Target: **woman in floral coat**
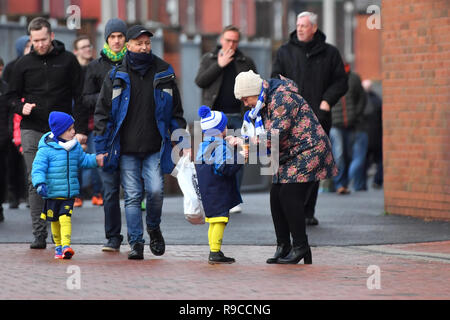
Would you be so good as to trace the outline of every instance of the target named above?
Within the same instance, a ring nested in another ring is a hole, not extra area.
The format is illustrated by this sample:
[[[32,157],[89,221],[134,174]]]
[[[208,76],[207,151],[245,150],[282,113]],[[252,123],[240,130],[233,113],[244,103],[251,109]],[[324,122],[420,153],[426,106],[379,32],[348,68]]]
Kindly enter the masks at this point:
[[[312,264],[312,259],[305,228],[305,201],[309,187],[315,181],[330,178],[338,173],[334,162],[329,139],[311,108],[299,93],[296,84],[288,78],[263,80],[258,74],[249,71],[240,73],[236,78],[234,91],[236,98],[242,100],[245,105],[251,108],[244,117],[243,134],[249,136],[251,141],[258,142],[265,137],[268,149],[271,149],[271,159],[278,159],[277,168],[273,175],[270,197],[271,210],[277,241],[277,247],[274,257],[267,260],[267,263],[296,264],[303,259],[305,264]],[[278,148],[271,148],[273,143],[276,147],[276,138],[278,142]]]

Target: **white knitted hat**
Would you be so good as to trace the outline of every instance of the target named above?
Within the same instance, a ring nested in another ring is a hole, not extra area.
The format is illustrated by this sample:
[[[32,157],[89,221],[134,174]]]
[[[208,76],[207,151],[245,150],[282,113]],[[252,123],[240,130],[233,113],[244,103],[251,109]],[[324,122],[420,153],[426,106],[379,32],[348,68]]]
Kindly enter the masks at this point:
[[[255,74],[252,70],[246,72],[242,72],[238,74],[235,80],[234,92],[236,99],[240,100],[242,97],[257,96],[260,94],[262,88],[263,80],[259,74]]]
[[[224,131],[226,127],[228,119],[224,113],[219,111],[213,111],[207,106],[201,106],[198,111],[198,114],[201,118],[201,128],[204,133],[208,133],[208,131],[217,130],[219,133]],[[212,135],[217,134],[216,132]]]

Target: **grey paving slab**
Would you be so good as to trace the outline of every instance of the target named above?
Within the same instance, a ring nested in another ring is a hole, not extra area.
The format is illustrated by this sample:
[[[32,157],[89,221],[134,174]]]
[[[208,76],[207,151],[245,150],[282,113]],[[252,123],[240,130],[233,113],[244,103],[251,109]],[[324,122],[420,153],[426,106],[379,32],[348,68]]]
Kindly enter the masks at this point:
[[[388,215],[384,214],[384,195],[382,190],[371,190],[364,192],[359,192],[344,196],[340,196],[333,193],[319,193],[316,215],[320,222],[319,226],[307,227],[307,231],[311,245],[316,246],[336,246],[407,243],[450,240],[450,222],[436,221],[425,221],[421,219],[401,216]],[[268,192],[243,193],[243,212],[239,214],[233,214],[225,231],[223,244],[244,245],[274,245],[275,241],[274,231],[270,213],[269,198]],[[184,219],[182,196],[170,196],[165,198],[163,209],[162,228],[167,244],[176,245],[202,245],[207,244],[207,231],[208,225],[192,225]],[[73,217],[73,243],[84,244],[100,244],[104,242],[104,215],[102,207],[94,207],[87,200],[82,208],[76,208]],[[31,226],[31,218],[25,204],[21,204],[20,209],[10,210],[5,204],[5,221],[0,224],[0,243],[20,243],[32,241]],[[122,234],[126,235],[126,225],[125,216],[123,211]]]

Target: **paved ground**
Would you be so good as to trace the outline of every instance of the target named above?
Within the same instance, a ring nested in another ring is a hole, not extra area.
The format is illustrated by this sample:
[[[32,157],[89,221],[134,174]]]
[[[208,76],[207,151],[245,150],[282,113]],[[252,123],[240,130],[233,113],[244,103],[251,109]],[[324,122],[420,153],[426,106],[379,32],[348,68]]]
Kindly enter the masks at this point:
[[[343,197],[332,194],[320,194],[317,210],[320,225],[306,229],[312,246],[313,265],[267,265],[264,261],[274,253],[274,238],[267,193],[244,194],[244,213],[233,216],[225,232],[223,251],[237,260],[236,264],[208,266],[207,225],[194,226],[185,221],[182,214],[182,197],[168,197],[165,202],[162,228],[168,245],[165,256],[154,258],[146,244],[144,261],[127,261],[128,245],[124,242],[119,253],[103,253],[100,248],[103,241],[103,209],[86,205],[75,212],[73,222],[73,247],[76,253],[72,260],[53,260],[53,246],[49,244],[47,250],[30,250],[31,230],[29,214],[24,205],[18,210],[5,209],[5,221],[0,224],[0,299],[100,299],[187,300],[200,303],[204,300],[279,300],[328,299],[346,300],[417,299],[450,299],[450,222],[431,221],[388,215],[383,212],[383,192],[378,189]],[[125,220],[122,227],[125,234],[126,229]]]
[[[102,253],[99,245],[74,245],[76,253],[72,260],[53,260],[52,249],[40,250],[30,250],[26,244],[0,244],[0,281],[2,285],[0,299],[126,299],[239,300],[243,299],[260,300],[337,299],[450,299],[450,241],[420,244],[331,247],[312,247],[313,265],[267,265],[264,260],[273,253],[273,248],[268,246],[252,246],[234,245],[224,246],[224,253],[236,257],[237,263],[230,265],[207,265],[208,246],[168,246],[166,254],[161,257],[154,257],[146,246],[145,261],[129,261],[126,257],[127,248],[123,245],[121,253]]]
[[[330,193],[323,193],[319,195],[316,215],[320,221],[319,226],[307,228],[310,243],[315,246],[338,246],[407,243],[450,240],[450,222],[434,221],[426,221],[409,217],[389,215],[384,213],[384,199],[382,190],[371,190],[367,192],[359,192],[346,196],[340,196]],[[243,194],[243,213],[232,216],[225,232],[224,243],[236,245],[273,245],[275,241],[274,232],[269,203],[269,197],[267,192]],[[183,198],[174,196],[165,198],[163,209],[162,228],[167,243],[173,245],[202,245],[207,244],[207,233],[208,225],[192,225],[185,220],[183,214]],[[103,208],[91,206],[88,200],[82,208],[75,208],[73,216],[73,231],[72,242],[76,244],[102,244],[104,240],[104,219]],[[22,204],[20,210],[10,210],[5,206],[5,221],[0,224],[0,243],[20,243],[32,241],[31,222],[28,209]],[[122,227],[122,233],[126,236],[126,226],[125,217],[123,212]],[[149,237],[145,234],[147,241]]]

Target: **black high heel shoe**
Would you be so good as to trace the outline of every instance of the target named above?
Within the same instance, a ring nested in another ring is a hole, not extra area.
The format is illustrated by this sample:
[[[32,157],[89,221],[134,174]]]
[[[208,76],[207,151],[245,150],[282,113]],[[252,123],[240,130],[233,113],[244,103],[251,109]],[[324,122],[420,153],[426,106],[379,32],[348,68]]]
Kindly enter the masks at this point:
[[[311,250],[308,244],[305,246],[301,246],[293,247],[289,254],[284,258],[282,258],[278,259],[277,263],[282,264],[295,264],[299,263],[302,259],[304,260],[304,264],[312,264],[312,257]]]
[[[292,245],[280,244],[282,245],[278,245],[275,253],[273,257],[266,260],[266,263],[271,264],[273,264],[278,263],[278,259],[281,258],[285,258],[290,252],[292,247],[290,246]]]

